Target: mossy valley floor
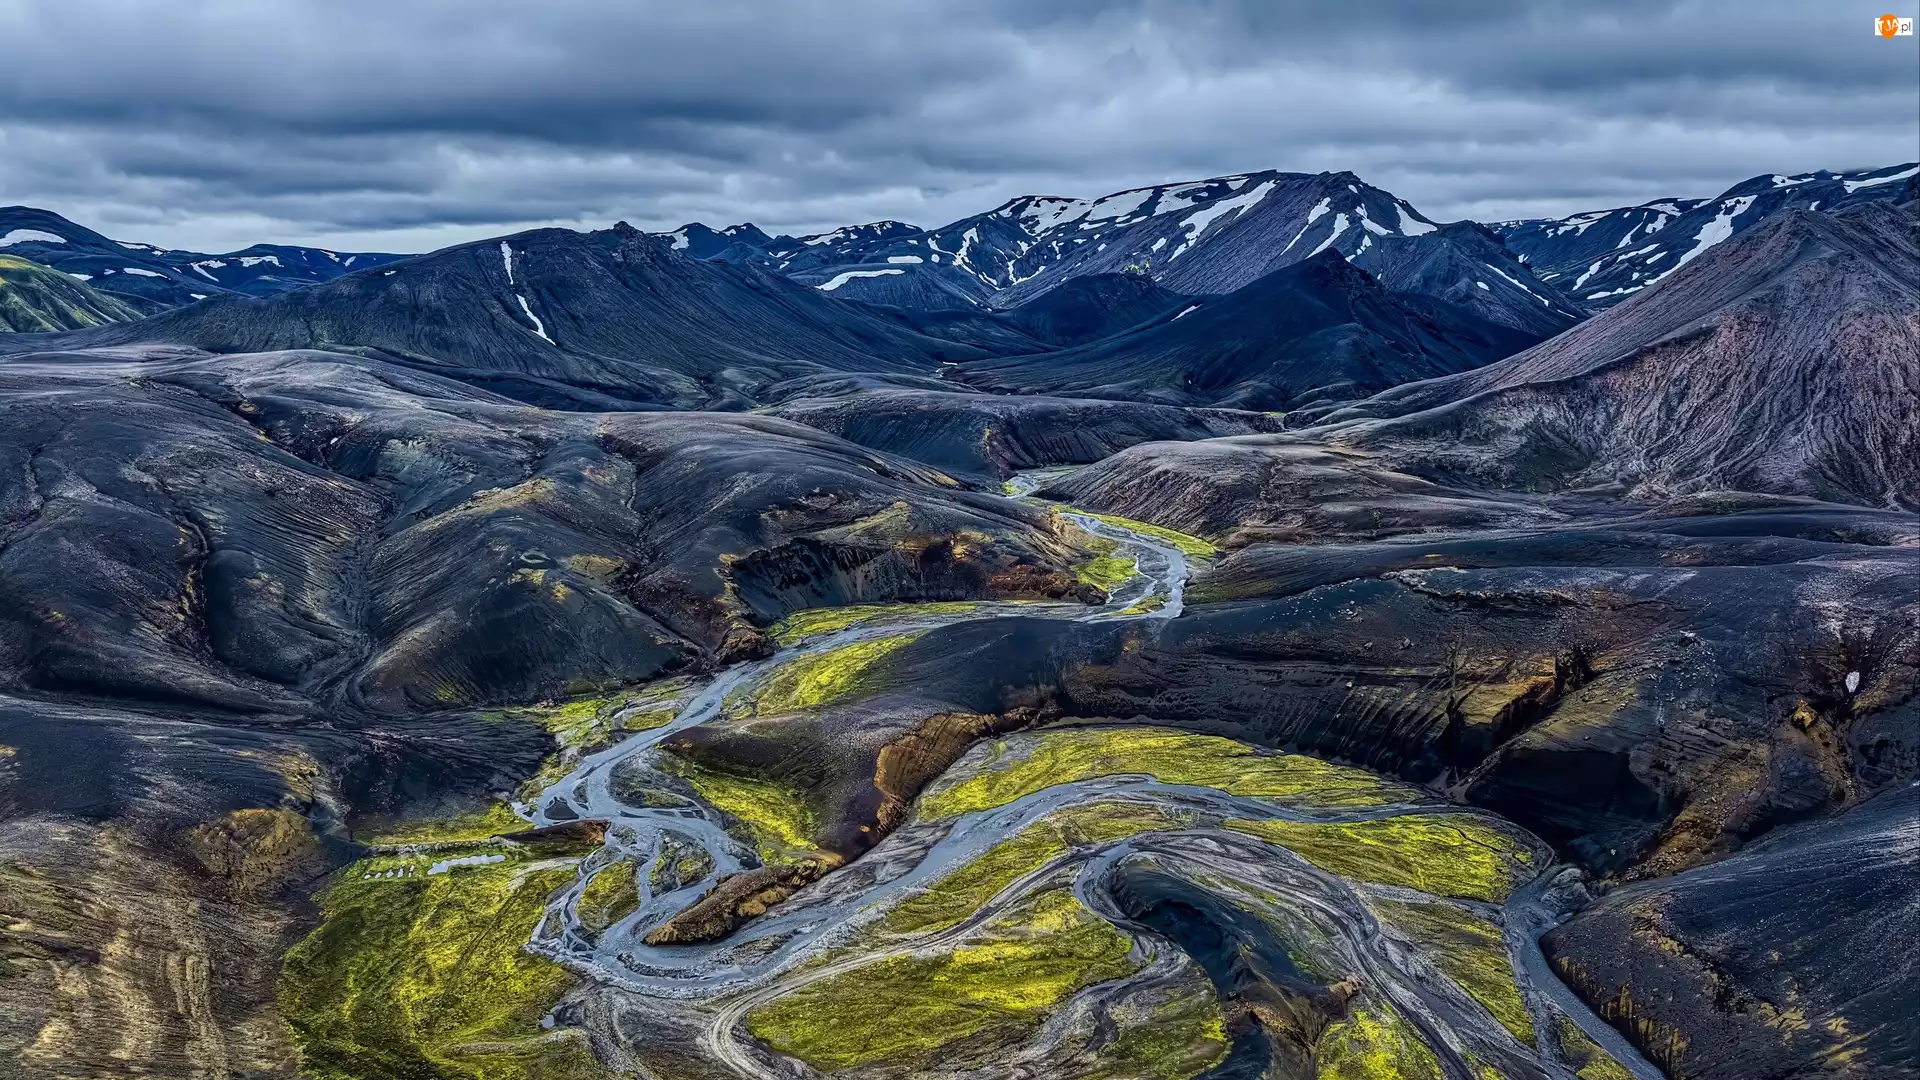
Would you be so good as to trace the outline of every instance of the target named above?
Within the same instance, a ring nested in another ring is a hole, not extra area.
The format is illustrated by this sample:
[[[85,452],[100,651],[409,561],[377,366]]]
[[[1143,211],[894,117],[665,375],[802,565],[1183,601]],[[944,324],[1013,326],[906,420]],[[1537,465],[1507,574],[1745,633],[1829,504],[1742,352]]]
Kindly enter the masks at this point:
[[[539,1022],[575,980],[563,967],[524,951],[550,895],[575,876],[570,859],[532,859],[516,848],[499,845],[444,855],[375,856],[345,868],[322,896],[322,924],[287,955],[279,991],[280,1004],[302,1054],[305,1071],[316,1080],[440,1080],[583,1080],[604,1075],[577,1032],[544,1033]],[[495,858],[501,861],[430,872],[444,858]]]
[[[1479,1039],[1527,1053],[1547,1042],[1587,1080],[1620,1080],[1615,1063],[1568,1025],[1540,1028],[1516,977],[1498,906],[1543,868],[1532,839],[1488,816],[1446,807],[1408,786],[1350,767],[1210,736],[1148,727],[1061,727],[1004,736],[977,746],[919,796],[906,828],[944,833],[987,815],[1025,814],[1020,824],[890,901],[833,946],[774,976],[731,1034],[827,1073],[911,1074],[961,1061],[1008,1062],[1046,1030],[1075,1080],[1192,1080],[1231,1052],[1235,1014],[1195,962],[1139,983],[1159,951],[1101,915],[1075,889],[1080,868],[1111,846],[1158,838],[1285,849],[1261,860],[1239,856],[1194,879],[1281,937],[1299,980],[1347,987],[1314,1026],[1309,1058],[1320,1080],[1439,1079],[1439,1053],[1380,988],[1357,976],[1324,928],[1297,908],[1273,867],[1307,867],[1352,889],[1348,918],[1376,920],[1384,938],[1411,958],[1405,975],[1457,998]],[[514,842],[527,823],[500,803],[461,816],[387,823],[365,839],[379,847],[335,876],[319,897],[321,923],[287,955],[277,995],[308,1075],[316,1080],[584,1080],[611,1075],[580,1030],[542,1022],[578,983],[574,973],[526,948],[551,900],[597,848],[583,841]],[[800,789],[663,751],[655,762],[728,820],[770,868],[817,856],[818,809]],[[906,631],[789,660],[730,704],[737,717],[815,709],[869,690],[891,654],[919,639]],[[566,760],[671,719],[684,685],[527,709],[508,720],[541,722]],[[602,856],[573,907],[576,931],[592,942],[637,909],[643,860]],[[710,865],[699,847],[673,848],[649,874],[652,887],[699,880]],[[796,640],[858,624],[877,616],[847,611],[790,625]],[[558,760],[542,769],[540,783],[564,770]]]

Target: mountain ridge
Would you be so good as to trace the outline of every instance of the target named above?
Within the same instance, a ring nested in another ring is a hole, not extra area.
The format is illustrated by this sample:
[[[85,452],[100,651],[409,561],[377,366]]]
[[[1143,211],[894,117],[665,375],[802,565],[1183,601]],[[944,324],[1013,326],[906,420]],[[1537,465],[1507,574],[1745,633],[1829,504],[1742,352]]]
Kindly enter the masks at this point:
[[[84,281],[145,313],[183,306],[208,296],[230,293],[263,297],[338,278],[353,270],[370,268],[407,257],[388,253],[341,252],[289,245],[257,244],[226,254],[210,254],[161,248],[150,244],[114,240],[51,211],[27,206],[0,207],[0,251],[21,255]]]
[[[58,347],[172,343],[227,353],[353,347],[459,377],[524,399],[596,409],[656,406],[744,408],[754,387],[793,375],[836,370],[931,372],[942,363],[984,356],[978,349],[917,334],[755,267],[733,267],[687,258],[625,224],[591,234],[550,227],[461,245],[264,299],[229,294],[132,323],[77,333]],[[9,350],[50,347],[45,342],[8,345]]]
[[[1920,162],[1840,172],[1824,170],[1797,175],[1763,174],[1743,180],[1710,199],[1659,199],[1630,207],[1584,212],[1559,219],[1532,219],[1497,223],[1489,227],[1547,280],[1563,287],[1590,310],[1603,310],[1655,283],[1707,249],[1786,210],[1826,208],[1829,212],[1866,202],[1908,200],[1903,184],[1920,176]]]

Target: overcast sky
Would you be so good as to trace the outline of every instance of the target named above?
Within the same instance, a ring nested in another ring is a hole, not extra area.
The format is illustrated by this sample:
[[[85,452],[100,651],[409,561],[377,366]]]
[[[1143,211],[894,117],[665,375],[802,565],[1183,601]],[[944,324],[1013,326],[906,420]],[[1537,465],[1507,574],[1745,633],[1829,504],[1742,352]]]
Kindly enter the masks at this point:
[[[0,0],[0,202],[45,206],[115,237],[216,252],[264,241],[411,252],[542,224],[601,226],[622,218],[644,228],[751,220],[772,232],[805,232],[887,217],[938,225],[1027,192],[1093,196],[1131,186],[1259,169],[1352,170],[1440,219],[1554,215],[1669,196],[1709,196],[1752,174],[1877,166],[1920,158],[1920,37],[1883,41],[1870,33],[1875,14],[1912,14],[1917,0],[1390,0],[1366,4],[1334,0],[676,0]]]

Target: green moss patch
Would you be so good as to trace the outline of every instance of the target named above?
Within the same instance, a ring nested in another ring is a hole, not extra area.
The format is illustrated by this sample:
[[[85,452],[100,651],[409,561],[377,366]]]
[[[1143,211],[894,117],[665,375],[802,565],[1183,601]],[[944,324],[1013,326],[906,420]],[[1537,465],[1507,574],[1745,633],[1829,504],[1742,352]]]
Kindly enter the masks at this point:
[[[580,925],[594,934],[603,931],[630,915],[638,908],[637,864],[630,858],[622,858],[597,871],[582,890],[576,904],[576,911]]]
[[[649,874],[649,886],[656,895],[678,889],[704,879],[713,869],[712,859],[704,848],[669,831],[663,838],[660,852]]]
[[[944,930],[959,924],[1016,881],[1077,846],[1106,843],[1142,833],[1183,827],[1187,823],[1154,807],[1133,803],[1109,802],[1068,809],[1053,814],[992,847],[970,863],[933,883],[927,890],[897,905],[880,924],[893,933],[918,933]]]
[[[1349,1017],[1327,1028],[1316,1045],[1317,1080],[1442,1080],[1443,1075],[1438,1057],[1404,1018],[1385,1004],[1355,1008]]]
[[[1070,508],[1074,512],[1160,541],[1174,547],[1191,558],[1211,558],[1217,554],[1218,548],[1213,544],[1197,536],[1145,522],[1116,515],[1097,513],[1076,508]]]
[[[383,846],[444,844],[481,842],[498,835],[515,833],[532,827],[504,802],[494,802],[482,810],[451,818],[398,822],[359,838],[363,843]]]
[[[1074,567],[1075,576],[1080,581],[1105,591],[1110,592],[1129,581],[1139,572],[1137,562],[1133,557],[1121,554],[1121,546],[1115,541],[1073,529],[1073,533],[1081,537],[1081,546],[1089,556]]]
[[[1500,927],[1456,906],[1440,904],[1409,904],[1391,901],[1375,901],[1372,905],[1377,915],[1391,928],[1417,945],[1435,968],[1454,981],[1519,1040],[1533,1046],[1535,1038],[1532,1020],[1515,980],[1511,956]]]
[[[1120,1035],[1099,1052],[1097,1065],[1081,1080],[1188,1080],[1218,1063],[1231,1050],[1224,1019],[1214,987],[1198,976],[1189,984],[1180,986],[1178,995],[1141,1016],[1124,1007],[1115,1016]]]
[[[1376,806],[1417,797],[1412,790],[1357,769],[1332,764],[1302,755],[1267,754],[1234,740],[1148,728],[1066,729],[1041,735],[1023,758],[1008,754],[986,770],[958,782],[938,784],[920,798],[921,817],[932,820],[1003,806],[1047,787],[1112,775],[1146,775],[1165,783],[1213,787],[1238,796],[1272,798],[1306,806],[1332,808]]]
[[[1618,1062],[1569,1019],[1560,1016],[1555,1032],[1567,1062],[1572,1065],[1579,1080],[1633,1080],[1634,1074]]]
[[[971,1045],[1016,1043],[1031,1034],[1057,1006],[1082,988],[1131,974],[1130,939],[1084,909],[1068,890],[1053,890],[1036,897],[988,929],[983,937],[946,953],[926,957],[894,956],[805,985],[748,1014],[748,1031],[778,1052],[796,1057],[825,1072],[880,1062],[906,1066],[928,1060],[943,1047],[966,1038]]]
[[[737,715],[753,714],[766,715],[820,707],[845,699],[871,687],[876,670],[888,657],[919,639],[920,633],[909,633],[855,642],[832,650],[801,656],[776,669],[744,702],[734,703],[731,710]]]
[[[804,610],[792,613],[771,628],[770,633],[778,643],[784,646],[794,645],[808,638],[824,635],[874,621],[939,616],[957,616],[977,611],[983,604],[972,601],[956,601],[903,604],[862,605]]]
[[[1504,901],[1516,885],[1533,877],[1531,849],[1515,837],[1473,814],[1413,814],[1349,823],[1231,820],[1225,826],[1290,849],[1323,870],[1351,879],[1414,889],[1431,894],[1492,902]]]
[[[817,817],[800,790],[774,780],[744,776],[711,768],[689,759],[670,754],[663,757],[662,770],[686,780],[703,800],[743,823],[763,861],[770,864],[809,854],[815,850],[813,839],[817,830]]]
[[[573,877],[572,868],[527,871],[511,849],[499,849],[506,862],[428,874],[433,858],[368,860],[345,869],[322,897],[322,923],[287,954],[278,991],[279,1003],[301,1054],[303,1075],[319,1080],[578,1080],[605,1075],[579,1041],[541,1030],[539,1021],[574,981],[562,967],[523,951],[549,896]]]
[[[650,684],[638,690],[610,695],[582,698],[555,705],[532,706],[488,714],[496,719],[532,721],[545,729],[555,740],[559,752],[549,756],[537,773],[522,786],[522,797],[530,800],[564,777],[582,757],[613,745],[625,736],[666,726],[678,715],[682,696],[690,684],[685,678],[674,678]]]

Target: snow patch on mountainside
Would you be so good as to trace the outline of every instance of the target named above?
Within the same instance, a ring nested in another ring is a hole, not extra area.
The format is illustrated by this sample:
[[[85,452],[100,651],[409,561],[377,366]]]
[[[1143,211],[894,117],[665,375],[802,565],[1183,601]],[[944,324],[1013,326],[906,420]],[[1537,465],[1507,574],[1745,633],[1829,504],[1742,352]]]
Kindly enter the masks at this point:
[[[30,229],[15,229],[0,237],[0,248],[30,242],[66,244],[66,240],[58,235],[40,230]]]
[[[906,271],[899,269],[880,269],[876,270],[850,270],[838,274],[828,281],[817,286],[818,290],[830,292],[835,291],[850,281],[859,278],[875,278],[902,274]]]
[[[523,312],[534,325],[533,332],[540,337],[553,345],[553,339],[545,332],[543,322],[531,311],[529,303],[524,295],[516,294],[516,298]]]
[[[1336,213],[1330,232],[1325,239],[1308,254],[1309,259],[1335,244],[1349,227],[1349,221],[1345,213]]]
[[[1236,214],[1259,203],[1275,188],[1275,181],[1268,180],[1242,194],[1221,200],[1188,216],[1181,224],[1187,231],[1187,236],[1169,258],[1176,259],[1196,242],[1216,220],[1229,213]]]
[[[1880,177],[1872,177],[1860,180],[1842,181],[1846,191],[1850,194],[1862,188],[1871,187],[1907,179],[1920,173],[1920,165],[1891,175]]]
[[[1401,236],[1416,237],[1426,235],[1437,231],[1437,226],[1417,218],[1411,206],[1403,202],[1397,202],[1400,220],[1398,226]]]
[[[1712,246],[1725,240],[1733,234],[1733,221],[1750,207],[1755,200],[1755,196],[1741,196],[1724,202],[1718,215],[1702,227],[1696,236],[1694,246],[1680,257],[1674,265],[1662,274],[1662,279]]]

